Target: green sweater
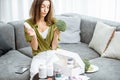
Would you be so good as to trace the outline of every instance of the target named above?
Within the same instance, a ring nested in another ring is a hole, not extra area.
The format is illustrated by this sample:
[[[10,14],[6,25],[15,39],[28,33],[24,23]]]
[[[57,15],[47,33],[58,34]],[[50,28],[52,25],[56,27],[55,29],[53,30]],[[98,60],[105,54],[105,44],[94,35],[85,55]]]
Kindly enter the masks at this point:
[[[48,50],[52,50],[52,46],[51,46],[54,34],[54,30],[56,27],[54,24],[49,26],[49,30],[47,35],[45,39],[43,39],[39,32],[37,28],[39,27],[37,25],[33,23],[31,19],[27,19],[27,20],[24,21],[26,22],[33,28],[36,33],[37,38],[38,42],[38,49],[37,50],[33,50],[32,48],[32,52],[34,56],[38,54],[40,52],[42,52]],[[29,36],[24,30],[25,34],[25,37],[27,42],[31,42],[32,38],[33,37]]]

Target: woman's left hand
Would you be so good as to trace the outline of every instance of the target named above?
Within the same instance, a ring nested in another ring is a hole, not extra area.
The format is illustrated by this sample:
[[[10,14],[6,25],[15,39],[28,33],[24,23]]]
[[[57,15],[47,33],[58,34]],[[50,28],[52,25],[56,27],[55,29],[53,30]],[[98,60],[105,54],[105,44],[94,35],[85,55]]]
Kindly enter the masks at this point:
[[[60,33],[60,32],[57,27],[56,29],[55,27],[54,31],[54,35],[58,36]]]
[[[57,49],[58,44],[58,40],[60,33],[60,32],[57,27],[56,29],[55,27],[54,31],[54,35],[52,43],[52,48],[53,50]]]

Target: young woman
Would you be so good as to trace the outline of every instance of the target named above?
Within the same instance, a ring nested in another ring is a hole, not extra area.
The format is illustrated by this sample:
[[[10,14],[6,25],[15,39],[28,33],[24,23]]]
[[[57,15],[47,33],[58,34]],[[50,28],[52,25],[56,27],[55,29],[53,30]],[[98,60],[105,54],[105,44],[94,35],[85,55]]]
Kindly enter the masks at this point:
[[[43,56],[43,54],[48,54],[48,53],[52,54],[52,50],[53,50],[57,49],[58,45],[58,39],[60,32],[56,27],[54,24],[55,24],[55,19],[53,15],[53,5],[51,0],[33,0],[33,1],[30,11],[30,15],[31,17],[29,19],[25,20],[24,26],[26,40],[30,43],[32,50],[34,56],[33,57],[31,65],[30,72],[31,80],[33,79],[31,78],[33,78],[35,74],[39,72],[39,67],[41,60],[41,59],[45,59],[45,58],[47,59],[49,60],[50,58],[48,59],[48,57]]]

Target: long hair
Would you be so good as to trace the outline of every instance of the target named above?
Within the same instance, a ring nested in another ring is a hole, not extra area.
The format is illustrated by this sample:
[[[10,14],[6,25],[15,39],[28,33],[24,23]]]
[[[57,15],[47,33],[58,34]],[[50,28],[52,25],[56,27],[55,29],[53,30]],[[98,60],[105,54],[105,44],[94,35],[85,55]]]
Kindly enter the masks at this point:
[[[29,14],[31,18],[34,23],[37,23],[38,20],[40,20],[41,6],[43,2],[44,1],[46,0],[35,0],[34,0],[30,9],[30,10]],[[53,12],[53,4],[51,0],[47,0],[48,1],[50,2],[49,12],[48,13],[45,17],[45,21],[47,22],[47,25],[51,25],[55,23],[55,20]]]

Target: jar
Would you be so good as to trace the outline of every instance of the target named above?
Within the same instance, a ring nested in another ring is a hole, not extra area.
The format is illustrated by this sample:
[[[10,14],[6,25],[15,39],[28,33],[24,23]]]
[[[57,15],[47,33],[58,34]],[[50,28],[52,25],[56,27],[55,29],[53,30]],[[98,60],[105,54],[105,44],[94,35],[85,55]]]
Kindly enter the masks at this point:
[[[67,67],[72,68],[74,67],[74,59],[70,57],[68,57],[67,62]]]
[[[54,73],[53,68],[53,64],[51,63],[52,64],[48,64],[47,67],[47,76],[53,76],[53,71]]]
[[[61,70],[58,68],[55,70],[55,80],[61,80],[62,78]]]
[[[39,78],[46,78],[47,76],[47,69],[45,63],[41,63],[43,64],[40,64],[39,71]]]

